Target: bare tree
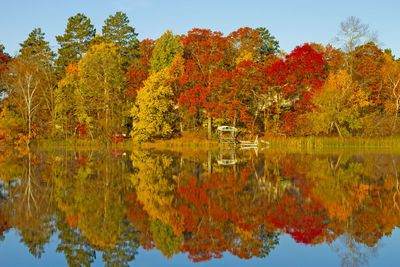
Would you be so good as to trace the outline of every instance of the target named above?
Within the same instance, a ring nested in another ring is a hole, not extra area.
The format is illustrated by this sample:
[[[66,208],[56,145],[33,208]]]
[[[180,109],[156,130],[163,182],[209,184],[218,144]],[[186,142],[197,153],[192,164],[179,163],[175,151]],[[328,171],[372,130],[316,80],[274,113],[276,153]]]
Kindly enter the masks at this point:
[[[341,45],[343,49],[346,53],[345,60],[348,72],[352,77],[354,72],[353,67],[353,52],[357,46],[365,44],[371,42],[377,43],[377,32],[371,31],[369,25],[361,23],[360,19],[354,16],[350,16],[340,23],[340,29],[333,41]]]
[[[34,117],[38,107],[40,104],[39,91],[41,90],[42,70],[37,64],[19,59],[15,59],[8,66],[8,76],[6,82],[7,94],[11,96],[15,105],[16,105],[25,122],[25,125],[28,137],[27,142],[28,147],[33,134],[32,129]]]
[[[340,23],[340,30],[334,39],[335,42],[341,44],[345,52],[351,53],[354,49],[356,47],[363,44],[370,42],[377,42],[377,32],[371,31],[369,25],[361,23],[360,19],[354,16],[350,16]]]

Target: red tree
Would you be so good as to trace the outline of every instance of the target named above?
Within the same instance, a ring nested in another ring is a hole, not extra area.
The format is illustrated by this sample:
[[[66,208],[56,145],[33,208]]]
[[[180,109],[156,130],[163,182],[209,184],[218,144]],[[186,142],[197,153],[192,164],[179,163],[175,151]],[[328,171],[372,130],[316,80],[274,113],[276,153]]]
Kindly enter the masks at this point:
[[[212,117],[216,117],[220,108],[219,94],[218,89],[213,81],[216,77],[218,71],[229,69],[230,62],[229,55],[226,51],[229,51],[230,45],[227,38],[222,36],[222,33],[204,29],[194,29],[181,39],[184,47],[185,70],[180,79],[181,86],[184,87],[184,91],[178,100],[180,106],[187,107],[192,116],[196,114],[200,115],[200,112],[205,112],[206,117],[209,118],[209,124]]]
[[[298,46],[288,55],[282,60],[265,69],[265,74],[268,75],[269,82],[279,87],[283,96],[290,106],[291,108],[289,112],[285,114],[284,121],[285,119],[284,131],[289,134],[293,133],[299,123],[299,115],[304,113],[312,108],[311,103],[311,97],[315,92],[321,88],[326,77],[326,62],[321,54],[317,52],[308,44],[304,44],[303,46]]]
[[[128,98],[135,98],[138,90],[143,86],[144,81],[148,78],[150,66],[149,62],[155,45],[155,41],[150,39],[145,39],[140,43],[139,50],[140,58],[135,61],[129,68],[126,74],[128,87],[126,93]]]

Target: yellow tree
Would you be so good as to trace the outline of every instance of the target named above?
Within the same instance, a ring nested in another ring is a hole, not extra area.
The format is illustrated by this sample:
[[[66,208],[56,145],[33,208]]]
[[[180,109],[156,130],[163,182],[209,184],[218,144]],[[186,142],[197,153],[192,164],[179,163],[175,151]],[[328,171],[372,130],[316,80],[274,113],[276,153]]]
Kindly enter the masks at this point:
[[[132,110],[132,114],[135,120],[137,121],[133,128],[131,135],[136,139],[140,141],[146,141],[152,138],[161,138],[169,136],[173,133],[174,115],[173,110],[174,106],[173,97],[173,89],[171,85],[172,74],[169,66],[160,71],[152,74],[144,83],[144,87],[139,90],[136,98],[135,105]]]
[[[362,122],[359,109],[369,105],[365,92],[354,82],[352,80],[349,74],[345,70],[341,70],[335,73],[331,73],[328,77],[321,91],[314,95],[313,102],[316,108],[307,115],[311,119],[312,125],[311,131],[317,134],[328,134],[335,128],[340,137],[344,135],[350,135],[352,131],[360,129],[362,126]]]
[[[79,81],[78,70],[78,64],[74,63],[65,68],[65,77],[59,81],[57,87],[55,91],[55,124],[56,134],[64,135],[66,139],[71,132],[71,129],[76,121],[74,117],[75,106],[77,102],[79,103],[74,94],[74,92],[78,92],[78,85]]]
[[[80,101],[78,104],[77,116],[81,123],[93,122],[93,125],[88,125],[97,130],[97,134],[106,137],[110,136],[113,131],[119,131],[122,123],[125,105],[124,100],[124,85],[125,79],[122,70],[119,50],[115,44],[102,43],[92,46],[78,64],[79,85],[75,93]]]

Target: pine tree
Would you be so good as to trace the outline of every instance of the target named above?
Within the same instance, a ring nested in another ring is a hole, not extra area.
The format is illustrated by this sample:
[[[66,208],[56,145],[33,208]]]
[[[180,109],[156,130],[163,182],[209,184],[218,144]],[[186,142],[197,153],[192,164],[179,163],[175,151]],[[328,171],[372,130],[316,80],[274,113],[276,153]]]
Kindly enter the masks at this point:
[[[49,45],[49,42],[45,41],[45,33],[42,32],[41,28],[35,28],[29,35],[27,39],[23,43],[19,43],[21,47],[19,51],[20,53],[20,58],[30,61],[34,61],[38,63],[42,63],[46,65],[50,65],[54,59],[55,55],[52,51]]]
[[[89,18],[87,18],[84,14],[78,13],[78,14],[68,19],[68,23],[64,35],[55,37],[60,47],[58,50],[59,56],[56,63],[59,68],[61,73],[64,73],[64,68],[70,64],[79,61],[87,51],[92,40],[95,36],[96,31]]]
[[[260,52],[264,55],[266,56],[268,55],[277,54],[279,51],[279,43],[276,39],[275,37],[270,34],[269,30],[264,27],[259,27],[254,30],[257,30],[259,33],[259,35],[263,41],[263,45]]]
[[[113,15],[110,15],[104,22],[105,24],[102,28],[102,41],[108,43],[115,43],[120,49],[121,57],[127,61],[132,61],[133,58],[137,53],[138,46],[139,42],[137,38],[137,34],[132,26],[129,26],[129,19],[125,13],[121,12],[117,12]]]

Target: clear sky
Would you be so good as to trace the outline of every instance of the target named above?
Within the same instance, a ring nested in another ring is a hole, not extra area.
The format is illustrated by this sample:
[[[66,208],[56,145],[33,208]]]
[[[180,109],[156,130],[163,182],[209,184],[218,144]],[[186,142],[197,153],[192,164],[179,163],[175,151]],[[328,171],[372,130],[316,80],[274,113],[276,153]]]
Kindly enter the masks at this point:
[[[19,43],[23,42],[35,27],[41,27],[53,49],[58,50],[55,36],[63,34],[69,17],[79,12],[83,13],[90,18],[99,33],[105,19],[117,11],[122,11],[127,14],[140,39],[150,38],[155,39],[168,29],[177,34],[182,34],[193,28],[207,28],[227,34],[241,27],[266,27],[278,40],[282,49],[286,52],[290,52],[294,47],[305,42],[330,43],[338,31],[340,22],[349,16],[355,16],[361,19],[362,23],[369,24],[372,30],[377,31],[382,48],[391,48],[395,56],[400,58],[400,1],[392,0],[337,0],[333,1],[315,0],[207,0],[71,0],[60,1],[56,0],[0,0],[0,4],[2,11],[0,17],[0,42],[6,47],[6,51],[13,56],[19,49]]]

